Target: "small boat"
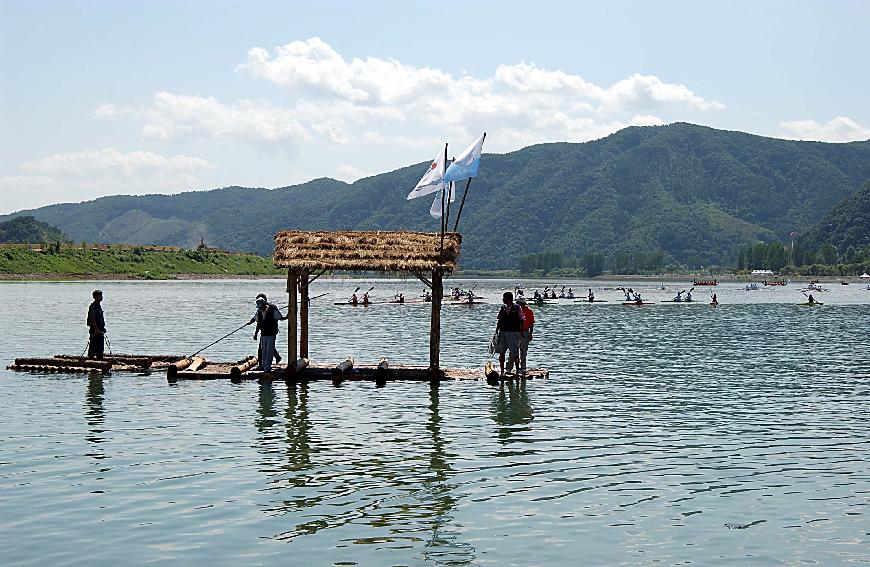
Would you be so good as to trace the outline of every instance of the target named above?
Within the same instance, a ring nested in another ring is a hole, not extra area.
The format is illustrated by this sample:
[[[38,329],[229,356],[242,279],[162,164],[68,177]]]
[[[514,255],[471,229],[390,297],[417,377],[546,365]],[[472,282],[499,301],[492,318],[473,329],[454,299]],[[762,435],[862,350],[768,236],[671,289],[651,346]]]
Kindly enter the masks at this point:
[[[800,306],[811,306],[809,307],[815,306],[819,306],[824,305],[824,303],[816,301],[811,303],[810,302],[806,302],[798,304]]]
[[[841,285],[849,285],[849,282],[845,280],[842,280],[840,281]]]
[[[664,300],[661,302],[680,303],[690,303],[697,302],[693,299],[681,299],[679,300],[673,299],[669,300]]]
[[[591,303],[608,302],[607,300],[595,299],[591,300],[583,298],[582,299],[578,299],[573,302],[576,303]]]
[[[713,307],[718,307],[719,303],[718,301],[714,302],[710,302],[709,305]]]
[[[764,280],[763,282],[764,286],[786,286],[787,284],[786,280]]]
[[[361,302],[354,303],[350,301],[345,301],[343,302],[334,302],[334,305],[339,306],[351,306],[358,307],[356,306],[366,307],[373,304],[373,302],[369,302],[365,303]]]
[[[634,301],[631,301],[627,302],[622,302],[622,305],[629,306],[634,306],[651,305],[655,303],[656,302],[648,302],[644,301],[640,302]]]
[[[820,284],[819,286],[817,282],[810,282],[807,286],[807,291],[824,291]]]
[[[759,288],[758,284],[753,282],[753,283],[748,284],[745,286],[745,290],[748,291],[754,291],[759,289]]]
[[[717,286],[720,282],[716,279],[712,280],[693,280],[693,286]]]

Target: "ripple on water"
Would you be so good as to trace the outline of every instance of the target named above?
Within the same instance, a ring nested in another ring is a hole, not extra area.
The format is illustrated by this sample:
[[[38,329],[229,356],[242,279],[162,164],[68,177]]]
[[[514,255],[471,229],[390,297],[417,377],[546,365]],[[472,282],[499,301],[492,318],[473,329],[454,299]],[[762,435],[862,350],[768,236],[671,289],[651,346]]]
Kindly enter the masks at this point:
[[[185,383],[168,386],[160,375],[93,377],[0,373],[8,381],[0,396],[0,553],[8,564],[104,564],[137,561],[285,564],[288,559],[313,564],[664,564],[727,562],[838,564],[869,561],[867,520],[870,484],[868,468],[868,355],[861,347],[870,309],[855,291],[831,291],[830,310],[806,310],[786,303],[790,289],[756,295],[726,286],[718,290],[722,307],[659,305],[634,310],[611,304],[541,307],[531,358],[552,368],[550,380],[489,387],[479,383],[449,383],[433,390],[422,384],[391,384],[381,389],[359,383],[261,387],[255,384]],[[284,282],[174,282],[150,284],[102,282],[114,349],[191,352],[250,318],[250,296],[260,290],[281,298]],[[427,361],[428,312],[425,306],[346,308],[317,304],[312,313],[312,352],[326,360],[350,354],[420,363]],[[91,283],[5,285],[0,348],[7,356],[72,352],[81,348],[81,314]],[[448,365],[481,365],[494,321],[495,307],[458,308],[445,306],[443,362]],[[43,297],[57,315],[57,325],[31,334],[17,300],[32,295]],[[208,350],[212,359],[236,359],[252,351],[253,340],[241,334]],[[199,316],[181,324],[171,307],[181,295]],[[395,280],[373,282],[384,296],[417,285]],[[340,281],[317,282],[335,298],[352,286]],[[484,281],[477,290],[495,299],[502,284]],[[658,302],[666,296],[651,285],[645,293]],[[605,284],[595,284],[599,298],[615,293]]]

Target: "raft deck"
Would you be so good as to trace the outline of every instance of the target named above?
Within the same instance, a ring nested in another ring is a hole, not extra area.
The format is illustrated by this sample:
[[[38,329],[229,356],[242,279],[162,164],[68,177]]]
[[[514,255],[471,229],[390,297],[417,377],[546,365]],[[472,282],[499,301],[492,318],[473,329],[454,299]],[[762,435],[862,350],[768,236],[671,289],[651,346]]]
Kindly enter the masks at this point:
[[[484,368],[448,368],[433,376],[428,367],[420,365],[355,364],[345,369],[340,369],[341,365],[320,363],[307,365],[304,369],[288,374],[284,365],[274,365],[270,373],[256,370],[257,360],[254,356],[233,362],[213,362],[201,357],[186,357],[179,355],[113,355],[100,360],[96,360],[74,355],[55,355],[51,357],[39,357],[17,358],[12,365],[7,366],[8,370],[28,372],[75,373],[99,373],[130,372],[151,374],[157,372],[163,373],[171,384],[181,380],[230,380],[234,382],[256,380],[262,383],[280,380],[299,382],[329,380],[338,385],[344,382],[371,381],[382,383],[389,381],[418,381],[487,380],[499,380],[494,376],[487,377]],[[544,368],[532,368],[520,377],[527,379],[545,379],[549,377],[549,370]]]

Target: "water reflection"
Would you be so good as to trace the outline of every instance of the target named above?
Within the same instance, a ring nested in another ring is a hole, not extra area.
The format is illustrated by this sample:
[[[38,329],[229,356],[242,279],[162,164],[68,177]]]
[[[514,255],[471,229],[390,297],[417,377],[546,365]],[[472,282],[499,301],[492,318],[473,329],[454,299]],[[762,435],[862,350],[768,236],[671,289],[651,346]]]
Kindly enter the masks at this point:
[[[522,439],[522,434],[530,430],[527,425],[533,421],[533,412],[524,377],[516,380],[504,380],[500,382],[498,392],[493,398],[491,405],[491,410],[494,421],[501,426],[498,430],[498,440],[505,444]],[[518,435],[517,439],[511,438]]]
[[[85,437],[87,441],[94,444],[94,452],[87,453],[87,456],[97,459],[104,459],[105,455],[99,445],[106,440],[103,435],[106,431],[104,423],[105,419],[103,404],[105,389],[104,391],[103,374],[89,374],[87,389],[86,387],[84,410],[85,412],[85,418],[88,428]]]
[[[429,416],[426,427],[431,440],[431,446],[429,452],[429,478],[422,484],[421,503],[422,520],[428,521],[431,534],[424,547],[422,554],[426,561],[441,565],[469,565],[475,558],[475,548],[468,543],[459,541],[459,531],[452,514],[460,501],[456,494],[457,486],[449,481],[454,473],[448,458],[447,444],[442,434],[441,424],[442,420],[439,410],[439,388],[434,384],[430,389]],[[432,516],[427,518],[429,510]]]
[[[309,416],[308,403],[309,388],[306,382],[298,385],[291,383],[287,389],[287,407],[285,411],[286,462],[284,466],[289,471],[297,472],[307,470],[311,465],[311,453],[316,452],[316,448],[312,448],[311,432],[312,426]]]

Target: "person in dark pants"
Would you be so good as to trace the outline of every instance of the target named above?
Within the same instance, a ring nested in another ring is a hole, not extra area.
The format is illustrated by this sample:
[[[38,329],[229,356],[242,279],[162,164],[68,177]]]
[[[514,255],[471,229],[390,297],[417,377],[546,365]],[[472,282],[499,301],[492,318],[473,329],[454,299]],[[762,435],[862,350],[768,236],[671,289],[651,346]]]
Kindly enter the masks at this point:
[[[93,300],[89,307],[87,319],[87,323],[89,330],[88,358],[97,359],[102,359],[104,354],[104,344],[106,331],[103,311],[101,305],[103,297],[101,290],[94,290],[92,294]]]
[[[256,327],[254,335],[254,340],[258,340],[258,335],[261,330],[261,323],[264,312],[260,309],[258,304],[255,314],[251,319],[248,324],[252,324],[256,322]],[[274,360],[276,364],[280,363],[282,358],[278,351],[277,352],[277,345],[274,351]],[[256,300],[268,301],[266,294],[261,293],[256,296]],[[257,356],[258,360],[262,360],[262,351],[258,347],[258,354]]]
[[[260,369],[266,372],[271,372],[272,368],[272,360],[274,356],[276,336],[278,333],[278,322],[285,319],[281,314],[277,307],[263,299],[259,298],[256,303],[258,308],[261,313],[258,319],[259,324],[258,329],[260,332],[260,353],[263,357],[259,359],[260,365]]]

